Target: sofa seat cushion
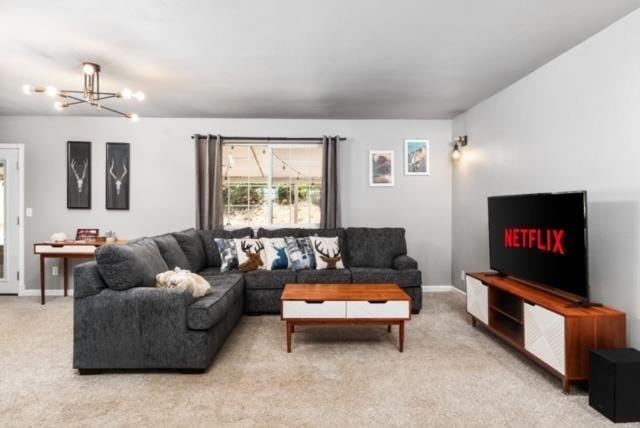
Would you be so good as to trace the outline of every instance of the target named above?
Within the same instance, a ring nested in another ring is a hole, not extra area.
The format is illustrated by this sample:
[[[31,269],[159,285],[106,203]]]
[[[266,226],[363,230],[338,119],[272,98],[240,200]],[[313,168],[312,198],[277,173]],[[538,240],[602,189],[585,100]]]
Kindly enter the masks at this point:
[[[136,287],[154,287],[156,274],[166,271],[168,267],[161,254],[155,242],[149,238],[142,238],[123,245],[106,245],[96,249],[95,253],[98,270],[108,287],[115,290],[125,290]]]
[[[242,298],[243,290],[243,279],[241,274],[236,273],[234,274],[204,276],[211,285],[211,294],[205,296],[197,300],[188,307],[187,314],[187,327],[193,330],[207,330],[222,320],[238,298]]]
[[[243,274],[236,270],[221,271],[221,267],[208,267],[203,269],[198,272],[197,271],[198,275],[205,277],[211,277],[219,275],[223,275],[238,274],[242,275]]]
[[[403,288],[422,286],[421,272],[415,269],[399,271],[397,270],[386,268],[369,268],[356,267],[351,268],[352,274],[352,279],[353,283],[394,283]]]
[[[332,270],[326,269],[324,270],[302,270],[297,272],[297,283],[350,283],[352,278],[350,269],[338,269]]]
[[[158,247],[161,254],[169,269],[172,270],[178,267],[185,269],[189,269],[189,262],[186,256],[182,250],[178,242],[172,234],[166,234],[164,235],[156,236],[152,238]]]
[[[291,270],[272,270],[270,271],[260,270],[246,272],[244,277],[246,289],[248,290],[265,289],[283,289],[286,283],[296,283],[297,273]]]
[[[359,267],[392,268],[396,257],[406,254],[407,250],[405,236],[405,230],[402,228],[348,228],[346,232],[349,249],[349,262],[351,267]]]

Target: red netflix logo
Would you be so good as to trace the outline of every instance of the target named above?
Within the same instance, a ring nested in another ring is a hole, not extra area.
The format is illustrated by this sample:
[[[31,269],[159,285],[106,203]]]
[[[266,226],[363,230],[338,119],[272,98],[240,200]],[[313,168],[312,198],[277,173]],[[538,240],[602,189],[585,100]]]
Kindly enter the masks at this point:
[[[566,231],[562,229],[544,229],[522,228],[507,228],[505,231],[505,248],[521,248],[536,249],[540,251],[554,253],[554,254],[565,255],[565,249],[564,242],[566,235]]]

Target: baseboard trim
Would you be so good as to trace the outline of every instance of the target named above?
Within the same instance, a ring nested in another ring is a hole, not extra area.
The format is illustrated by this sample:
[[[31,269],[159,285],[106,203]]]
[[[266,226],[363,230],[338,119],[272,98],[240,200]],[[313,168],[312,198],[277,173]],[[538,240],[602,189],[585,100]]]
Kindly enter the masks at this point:
[[[463,291],[452,285],[423,285],[422,287],[422,291],[426,293],[432,293],[453,292],[451,291],[456,292],[466,295],[466,292]]]
[[[22,291],[19,295],[21,297],[32,297],[37,296],[38,298],[41,294],[40,290],[36,289],[27,289]],[[45,297],[55,297],[64,296],[64,290],[60,289],[54,289],[50,290],[45,290]],[[68,296],[73,296],[73,289],[68,289]]]

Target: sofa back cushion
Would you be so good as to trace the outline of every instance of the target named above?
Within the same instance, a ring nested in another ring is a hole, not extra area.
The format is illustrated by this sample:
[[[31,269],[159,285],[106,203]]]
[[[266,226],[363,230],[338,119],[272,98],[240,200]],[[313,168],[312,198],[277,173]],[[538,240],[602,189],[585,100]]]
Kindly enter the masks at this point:
[[[196,273],[206,267],[207,261],[206,255],[203,243],[198,232],[192,228],[179,232],[174,232],[173,235],[184,253],[189,263],[188,269]]]
[[[275,238],[294,237],[298,237],[302,236],[301,233],[301,228],[287,228],[271,229],[259,228],[257,232],[257,238]]]
[[[189,262],[185,254],[182,250],[178,242],[172,234],[166,234],[158,236],[152,238],[158,247],[161,254],[169,269],[172,270],[176,267],[179,267],[183,269],[189,269]]]
[[[391,268],[396,257],[407,253],[405,234],[404,228],[349,228],[346,230],[349,252],[349,262],[351,267],[360,267]]]
[[[154,287],[156,274],[168,270],[168,266],[164,260],[155,242],[149,238],[142,238],[123,245],[106,245],[97,249],[95,253],[98,270],[108,287],[115,290],[124,290],[136,287]]]
[[[218,230],[197,230],[203,243],[206,256],[206,267],[221,267],[221,261],[219,249],[214,239],[228,239],[253,237],[253,229],[249,227],[239,229],[231,230],[216,229]]]

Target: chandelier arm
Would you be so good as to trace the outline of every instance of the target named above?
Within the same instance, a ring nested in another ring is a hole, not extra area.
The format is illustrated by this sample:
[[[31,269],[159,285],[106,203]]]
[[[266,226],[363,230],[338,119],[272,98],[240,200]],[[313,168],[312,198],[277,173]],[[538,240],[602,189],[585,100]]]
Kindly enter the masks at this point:
[[[98,107],[98,104],[94,102],[89,102],[80,98],[75,97],[70,95],[66,96],[77,101],[78,102],[73,104],[87,103],[93,106],[94,106]],[[117,110],[105,106],[99,105],[100,108],[120,115],[128,118],[129,117],[127,114]]]

